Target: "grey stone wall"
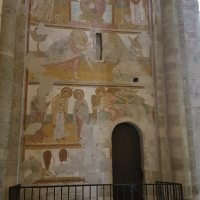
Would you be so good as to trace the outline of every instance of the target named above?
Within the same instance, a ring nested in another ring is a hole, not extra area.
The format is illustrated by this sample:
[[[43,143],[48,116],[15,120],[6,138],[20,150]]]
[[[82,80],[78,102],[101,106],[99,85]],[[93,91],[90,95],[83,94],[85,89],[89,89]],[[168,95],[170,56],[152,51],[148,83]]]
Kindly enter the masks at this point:
[[[4,193],[5,182],[5,178],[7,159],[8,138],[9,134],[10,123],[11,107],[12,96],[13,76],[14,57],[15,37],[16,14],[16,1],[11,0],[3,1],[2,14],[2,18],[0,44],[0,97],[1,95],[0,102],[0,158],[0,194]],[[3,195],[0,195],[0,199],[3,199]]]
[[[13,73],[13,80],[11,105],[11,109],[10,128],[8,141],[7,154],[7,162],[6,177],[5,184],[6,188],[5,193],[7,198],[8,191],[8,187],[18,184],[18,167],[20,160],[21,135],[23,131],[23,126],[22,122],[23,116],[23,91],[24,75],[25,71],[24,66],[24,62],[26,42],[25,32],[26,22],[26,17],[24,12],[17,13],[16,22],[15,48],[15,55]],[[23,12],[23,7],[21,7],[21,8]]]
[[[193,199],[199,199],[199,191],[200,193],[199,185],[200,181],[198,177],[199,177],[200,168],[199,145],[200,143],[198,134],[199,134],[199,99],[199,95],[200,91],[199,88],[200,84],[199,79],[200,75],[199,66],[198,39],[199,29],[199,18],[198,1],[196,0],[187,1],[183,0],[179,0],[177,6],[179,27],[181,50],[182,68],[183,84],[185,111],[187,134],[189,150],[192,187]]]
[[[172,179],[175,182],[179,182],[183,183],[184,187],[184,199],[192,199],[191,176],[190,170],[189,153],[186,124],[185,113],[183,84],[182,77],[182,68],[181,51],[179,33],[179,29],[177,9],[177,1],[173,0],[165,1],[161,1],[162,26],[162,30],[164,51],[164,55],[165,81],[166,94],[167,106],[167,117],[168,131],[170,146],[171,157]]]
[[[158,122],[157,126],[158,128],[159,137],[160,145],[159,143],[160,149],[160,166],[161,179],[167,181],[172,181],[171,168],[170,154],[168,137],[167,128],[166,105],[166,100],[165,79],[164,71],[163,56],[163,51],[161,23],[160,2],[154,2],[156,3],[152,3],[152,10],[153,14],[152,19],[153,30],[154,58],[154,68],[155,74],[156,102]]]

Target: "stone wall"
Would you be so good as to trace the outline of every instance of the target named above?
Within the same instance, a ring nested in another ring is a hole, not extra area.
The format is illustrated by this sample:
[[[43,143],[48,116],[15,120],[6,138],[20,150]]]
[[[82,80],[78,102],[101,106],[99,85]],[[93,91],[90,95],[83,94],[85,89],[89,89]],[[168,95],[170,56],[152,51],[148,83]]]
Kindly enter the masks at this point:
[[[142,164],[145,182],[154,182],[160,178],[159,134],[156,129],[157,121],[155,106],[155,100],[153,58],[151,6],[150,1],[141,1],[139,5],[135,5],[131,2],[123,5],[118,1],[102,1],[101,7],[97,4],[90,2],[99,12],[93,10],[83,1],[71,1],[71,5],[66,0],[59,3],[55,2],[51,4],[52,8],[48,13],[33,4],[27,5],[27,10],[30,14],[27,27],[27,55],[25,59],[26,75],[24,101],[24,132],[22,136],[22,161],[19,167],[19,182],[25,185],[46,183],[51,184],[56,182],[65,183],[112,183],[112,155],[109,153],[112,149],[111,139],[112,131],[117,124],[124,122],[131,123],[140,130],[142,146],[141,151],[143,155]],[[99,52],[98,44],[95,37],[97,33],[102,35],[102,60],[96,57]],[[138,19],[134,18],[133,7],[140,10]],[[58,156],[61,152],[65,152],[68,156],[63,159]],[[67,15],[63,9],[68,10]],[[50,164],[45,160],[49,159]],[[122,9],[124,13],[121,17]],[[52,156],[48,158],[48,153]]]
[[[198,43],[199,39],[198,12],[197,0],[186,1],[182,0],[156,0],[152,1],[142,0],[138,5],[134,5],[131,1],[127,1],[122,5],[119,0],[102,1],[101,6],[89,0],[89,4],[83,0],[77,1],[54,1],[38,6],[36,1],[17,1],[16,5],[6,0],[3,7],[2,24],[1,47],[0,55],[1,63],[0,77],[3,85],[0,89],[1,96],[0,101],[0,127],[3,131],[0,136],[1,174],[1,191],[5,190],[7,199],[8,187],[19,183],[23,185],[95,183],[112,183],[112,132],[116,125],[123,123],[128,123],[136,127],[140,135],[144,183],[153,183],[158,180],[180,182],[184,184],[184,199],[199,199],[199,146],[198,132],[199,106],[199,71],[198,67],[199,55]],[[96,39],[97,33],[102,35],[102,47]],[[96,55],[102,50],[102,59]],[[6,28],[10,26],[14,31]],[[50,9],[45,11],[47,5]]]
[[[0,160],[1,164],[0,181],[0,193],[3,194],[5,186],[5,177],[7,161],[7,155],[8,141],[10,125],[11,104],[12,94],[13,74],[14,58],[15,36],[15,32],[16,14],[15,9],[16,11],[16,2],[10,1],[4,1],[3,3],[1,21],[1,25],[0,50],[0,92],[1,96],[0,103],[1,101],[0,110],[0,127],[1,131],[0,136]],[[1,195],[0,199],[3,199],[3,195]]]
[[[198,111],[199,109],[199,51],[198,46],[199,24],[199,16],[198,1],[193,0],[189,2],[185,1],[178,1],[179,28],[180,36],[180,41],[182,52],[183,79],[184,93],[185,112],[188,142],[190,159],[190,165],[192,185],[192,191],[195,199],[199,199],[199,183],[198,176],[200,167],[199,164],[199,119]]]
[[[1,16],[2,13],[2,2],[4,1],[0,0],[0,16]],[[1,29],[1,23],[0,24],[0,31]],[[1,17],[0,18],[0,22],[1,21]]]

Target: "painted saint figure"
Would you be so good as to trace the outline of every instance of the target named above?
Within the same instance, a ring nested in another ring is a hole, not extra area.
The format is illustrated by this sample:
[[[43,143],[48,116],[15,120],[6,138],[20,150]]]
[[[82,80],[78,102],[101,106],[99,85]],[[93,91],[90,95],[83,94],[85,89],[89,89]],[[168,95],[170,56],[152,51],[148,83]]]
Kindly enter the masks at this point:
[[[96,99],[93,95],[92,100],[92,104],[98,103],[98,100],[99,102],[99,110],[109,114],[110,116],[110,120],[113,121],[124,116],[126,116],[125,112],[122,109],[115,106],[113,104],[118,101],[122,101],[118,98],[117,98],[111,94],[106,92],[106,90],[102,87],[98,87],[95,92],[97,97]],[[99,97],[99,100],[98,99]]]
[[[36,20],[40,22],[44,22],[51,23],[53,20],[53,14],[54,0],[34,0],[34,3],[31,9],[31,14]]]
[[[81,0],[80,4],[80,8],[81,8],[82,13],[79,17],[81,21],[82,20],[93,22],[100,23],[104,23],[103,16],[104,12],[105,14],[106,6],[106,0]]]
[[[77,138],[81,138],[81,130],[83,123],[84,122],[88,122],[89,118],[89,108],[87,102],[84,98],[84,94],[83,90],[78,89],[74,91],[73,95],[76,100],[73,110],[73,119],[74,127]]]
[[[67,118],[68,110],[68,105],[69,99],[72,95],[72,91],[70,88],[66,87],[61,90],[61,94],[56,95],[53,100],[52,103],[52,116],[53,134],[53,140],[63,139],[64,141],[64,137],[69,136],[70,133],[68,132],[69,131],[65,132],[65,123]]]
[[[146,11],[147,9],[147,5],[146,0],[127,0],[127,6],[129,10],[131,17],[131,22],[135,25],[148,25],[148,11]]]
[[[34,141],[32,142],[39,141],[40,141],[44,139],[44,137],[48,137],[48,135],[44,133],[43,132],[43,124],[44,120],[45,112],[50,103],[49,101],[47,104],[45,97],[42,97],[37,94],[32,99],[30,103],[30,123],[32,124],[37,122],[42,124],[42,126],[34,135],[30,135],[29,134],[28,139]],[[37,91],[38,93],[38,90]]]

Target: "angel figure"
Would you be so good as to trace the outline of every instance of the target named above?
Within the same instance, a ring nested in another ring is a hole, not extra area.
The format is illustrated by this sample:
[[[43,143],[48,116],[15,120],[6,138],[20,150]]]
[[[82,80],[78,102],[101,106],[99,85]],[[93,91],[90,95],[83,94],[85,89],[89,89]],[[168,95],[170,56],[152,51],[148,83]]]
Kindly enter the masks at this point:
[[[98,105],[99,110],[104,112],[108,114],[109,114],[110,120],[113,121],[122,117],[126,116],[125,112],[120,108],[116,106],[112,105],[116,102],[119,101],[123,102],[120,99],[107,92],[106,92],[105,88],[101,87],[100,87],[95,90],[96,95],[92,95],[91,101],[93,106],[96,106],[94,107],[93,108],[93,121],[95,124],[97,120],[97,116],[96,112],[95,108],[96,110]]]

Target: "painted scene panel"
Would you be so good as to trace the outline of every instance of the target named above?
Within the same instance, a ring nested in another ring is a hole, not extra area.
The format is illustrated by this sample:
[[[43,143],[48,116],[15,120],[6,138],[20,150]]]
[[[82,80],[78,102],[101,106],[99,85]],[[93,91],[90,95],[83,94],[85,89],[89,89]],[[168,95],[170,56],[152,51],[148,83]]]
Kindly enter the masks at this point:
[[[121,30],[144,30],[149,31],[149,0],[31,0],[29,12],[30,12],[30,23],[36,23],[40,22],[48,24],[51,24],[68,27],[70,26],[79,27],[90,27],[106,29]]]
[[[98,45],[95,38],[97,33],[95,29],[88,31],[47,28],[42,24],[40,24],[36,27],[31,27],[29,31],[30,35],[29,40],[29,53],[26,58],[26,66],[29,71],[28,77],[30,81],[39,80],[42,75],[51,76],[55,81],[68,82],[103,83],[119,84],[134,85],[138,86],[138,84],[133,82],[133,77],[140,77],[141,82],[151,77],[151,41],[148,34],[144,32],[133,34],[126,34],[102,33],[102,59],[97,59]]]

